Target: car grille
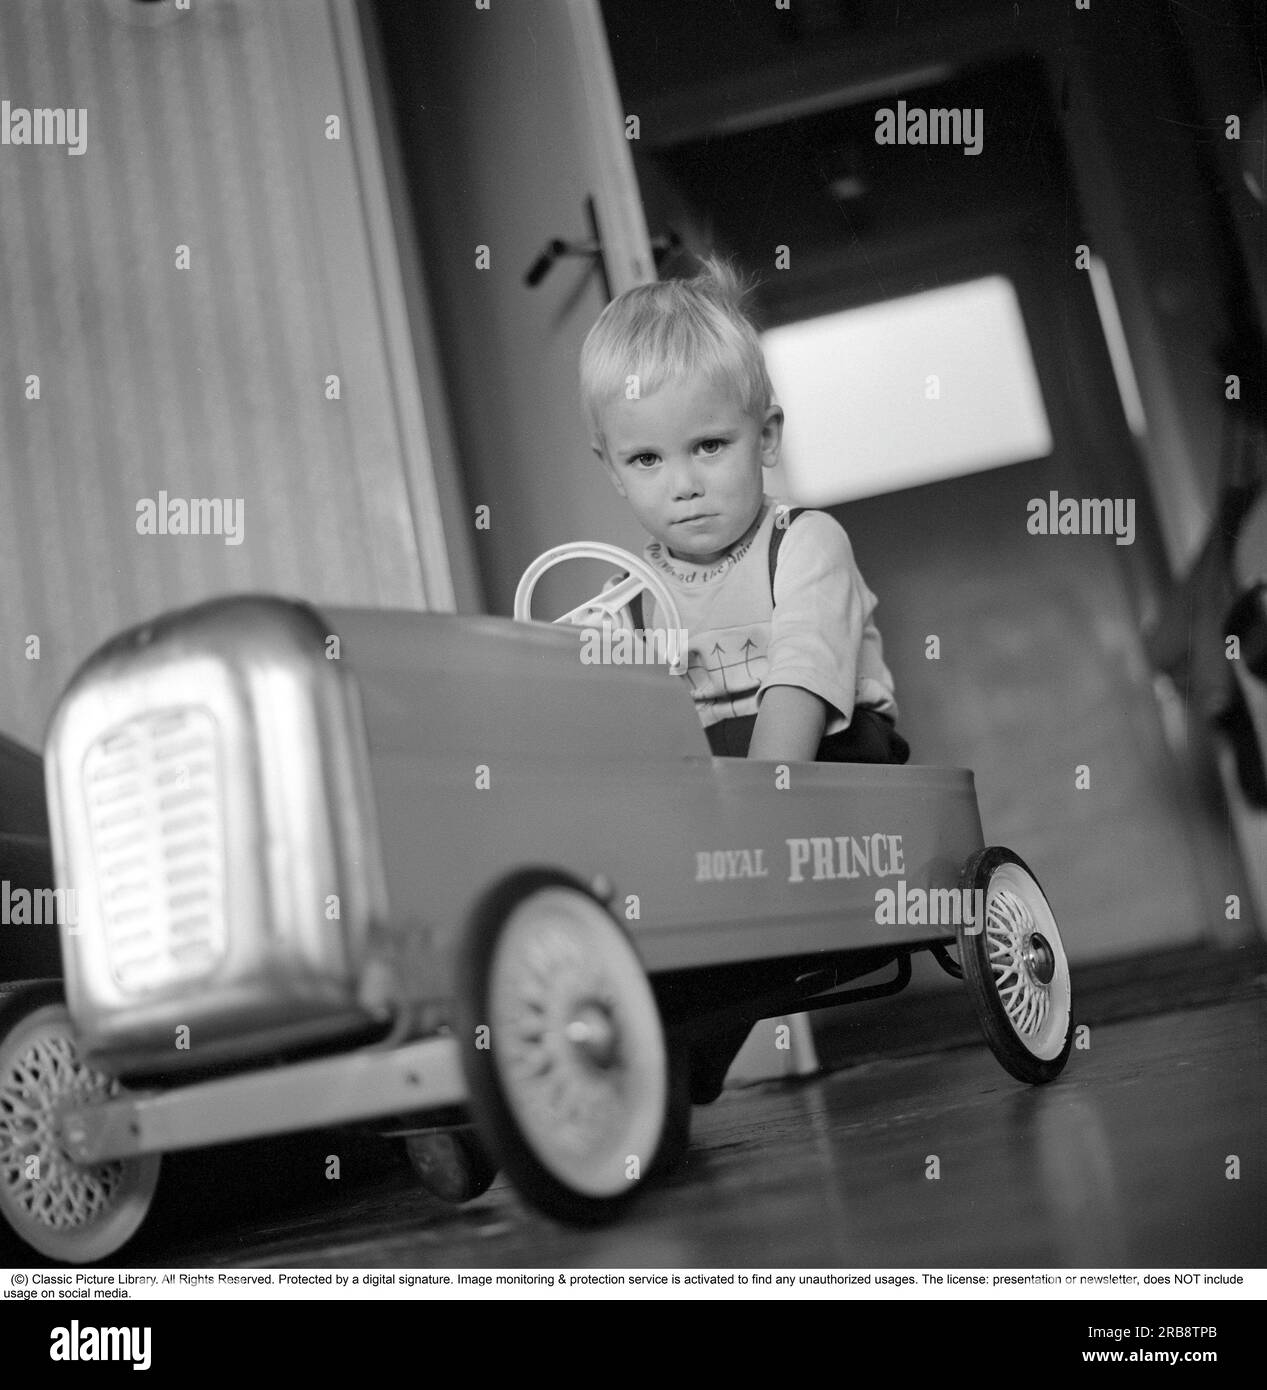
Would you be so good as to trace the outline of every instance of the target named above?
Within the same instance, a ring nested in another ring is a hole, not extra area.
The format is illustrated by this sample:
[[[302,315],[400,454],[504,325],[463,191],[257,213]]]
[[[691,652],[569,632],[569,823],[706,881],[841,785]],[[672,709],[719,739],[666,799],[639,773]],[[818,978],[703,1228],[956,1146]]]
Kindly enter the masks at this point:
[[[215,970],[227,950],[224,904],[224,862],[217,724],[209,709],[186,707],[147,713],[111,730],[91,745],[84,762],[84,787],[107,958],[112,976],[122,990],[140,994],[199,979]]]

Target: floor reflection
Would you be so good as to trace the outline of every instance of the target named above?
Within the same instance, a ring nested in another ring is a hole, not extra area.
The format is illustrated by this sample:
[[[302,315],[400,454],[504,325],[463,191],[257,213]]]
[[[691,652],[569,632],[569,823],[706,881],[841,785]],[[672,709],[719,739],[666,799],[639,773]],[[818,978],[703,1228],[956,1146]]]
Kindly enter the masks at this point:
[[[771,1083],[727,1093],[714,1105],[695,1111],[692,1146],[682,1167],[642,1195],[618,1224],[595,1232],[565,1229],[527,1209],[504,1179],[468,1208],[445,1208],[415,1186],[403,1168],[353,1184],[326,1184],[319,1201],[247,1215],[230,1232],[222,1225],[137,1251],[136,1264],[588,1268],[751,1267],[755,1268],[1257,1266],[1267,1252],[1267,1189],[1259,1156],[1267,1138],[1262,1000],[1252,1000],[1099,1027],[1089,1051],[1075,1052],[1062,1079],[1044,1088],[1026,1088],[1002,1071],[984,1046],[870,1064],[817,1079]],[[1241,1155],[1241,1178],[1227,1179],[1228,1154]]]

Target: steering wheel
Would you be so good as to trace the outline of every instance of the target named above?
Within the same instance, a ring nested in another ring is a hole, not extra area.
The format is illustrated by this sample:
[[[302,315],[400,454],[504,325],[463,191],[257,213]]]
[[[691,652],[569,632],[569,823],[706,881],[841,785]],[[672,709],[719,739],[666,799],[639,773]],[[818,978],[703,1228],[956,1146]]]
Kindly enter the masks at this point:
[[[554,620],[558,624],[601,627],[610,623],[621,629],[636,633],[630,605],[635,596],[646,589],[657,602],[668,625],[665,644],[671,675],[685,675],[689,653],[678,644],[681,620],[675,601],[662,579],[644,559],[615,546],[599,542],[568,542],[552,548],[539,556],[526,568],[518,584],[514,600],[513,617],[519,621],[532,621],[531,602],[537,583],[547,571],[568,560],[589,559],[608,561],[629,572],[619,582]]]

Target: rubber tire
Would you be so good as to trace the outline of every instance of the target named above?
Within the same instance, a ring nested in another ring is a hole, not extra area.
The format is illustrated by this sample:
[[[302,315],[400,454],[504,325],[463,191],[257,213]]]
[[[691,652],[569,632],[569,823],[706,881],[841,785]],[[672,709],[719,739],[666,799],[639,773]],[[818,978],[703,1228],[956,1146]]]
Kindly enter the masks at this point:
[[[523,1134],[506,1094],[490,1047],[477,1047],[479,1031],[489,1020],[488,995],[491,971],[502,933],[516,906],[541,889],[564,888],[591,899],[615,932],[629,942],[628,934],[583,883],[556,870],[530,868],[512,876],[488,893],[476,909],[462,942],[458,959],[455,1019],[469,1095],[467,1100],[478,1129],[497,1165],[507,1174],[522,1197],[543,1214],[570,1226],[593,1226],[611,1222],[625,1211],[643,1182],[672,1162],[685,1144],[686,1132],[681,1117],[683,1086],[674,1084],[675,1072],[670,1070],[668,1048],[665,1044],[665,1107],[651,1159],[621,1193],[599,1196],[578,1191],[546,1167]]]
[[[42,1228],[13,1217],[7,1195],[7,1190],[0,1176],[0,1217],[5,1233],[47,1257],[64,1263],[85,1264],[105,1260],[126,1245],[140,1229],[152,1207],[162,1160],[156,1153],[123,1160],[125,1197],[88,1227],[65,1232]],[[64,1004],[60,984],[45,984],[0,996],[0,1087],[4,1086],[6,1070],[16,1036],[35,1027],[52,1023],[73,1038],[74,1029]]]
[[[487,1152],[472,1126],[408,1136],[405,1140],[406,1153],[416,1176],[423,1187],[439,1200],[452,1205],[461,1205],[476,1199],[488,1190],[498,1173],[497,1165]]]
[[[1015,1078],[1028,1084],[1045,1084],[1060,1076],[1069,1057],[1073,1036],[1072,991],[1069,996],[1069,1015],[1061,1049],[1055,1057],[1043,1058],[1031,1051],[1012,1024],[997,988],[988,956],[985,930],[969,934],[964,923],[957,927],[960,962],[975,1010],[988,1044],[998,1061]],[[982,890],[987,902],[990,882],[997,869],[1004,865],[1014,865],[1027,875],[1043,899],[1050,914],[1050,907],[1036,877],[1021,858],[1002,846],[989,846],[971,856],[965,865],[960,878],[960,890]],[[1067,974],[1067,960],[1057,931],[1054,945],[1059,963]]]

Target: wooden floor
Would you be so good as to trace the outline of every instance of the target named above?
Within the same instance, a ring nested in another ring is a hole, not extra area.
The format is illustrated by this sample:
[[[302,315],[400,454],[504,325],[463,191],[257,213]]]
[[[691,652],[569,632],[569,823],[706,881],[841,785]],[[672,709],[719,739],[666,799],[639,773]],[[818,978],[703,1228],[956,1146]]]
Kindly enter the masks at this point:
[[[119,1258],[127,1266],[509,1267],[821,1266],[1140,1266],[1229,1268],[1267,1263],[1267,1018],[1260,978],[1230,1002],[1091,1027],[1089,1050],[1075,1052],[1063,1079],[1043,1089],[1014,1083],[982,1045],[867,1064],[813,1080],[728,1091],[717,1104],[694,1111],[693,1143],[685,1164],[613,1227],[582,1232],[561,1228],[527,1208],[503,1180],[467,1208],[446,1208],[415,1186],[394,1145],[349,1134],[315,1136],[184,1157],[168,1166],[166,1226],[147,1233]],[[340,1158],[339,1179],[325,1177],[330,1155]],[[1241,1177],[1228,1178],[1230,1155],[1239,1158]],[[929,1178],[933,1155],[941,1176]]]

